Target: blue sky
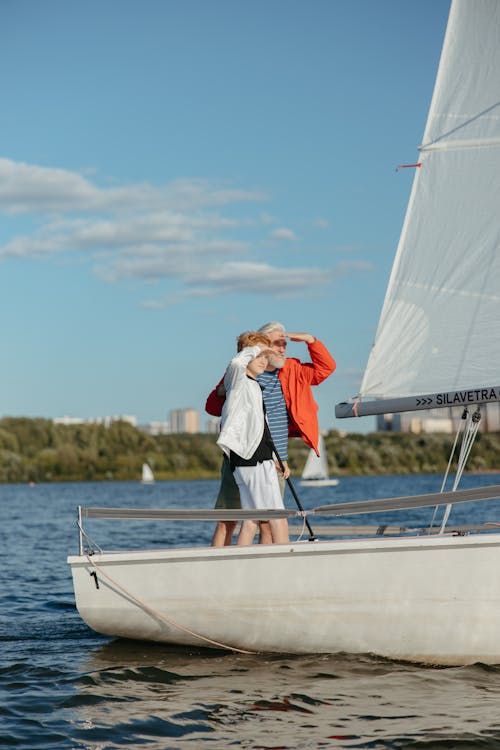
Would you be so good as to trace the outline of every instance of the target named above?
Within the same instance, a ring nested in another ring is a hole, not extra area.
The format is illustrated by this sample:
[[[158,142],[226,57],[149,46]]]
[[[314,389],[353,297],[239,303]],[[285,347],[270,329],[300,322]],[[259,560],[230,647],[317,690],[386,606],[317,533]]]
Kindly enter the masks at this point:
[[[1,331],[0,415],[92,417],[134,413],[140,422],[165,419],[170,408],[195,407],[203,415],[204,400],[233,355],[236,335],[271,320],[282,321],[289,330],[308,331],[323,340],[337,360],[337,372],[315,390],[322,429],[372,430],[373,419],[337,421],[334,417],[334,404],[356,394],[374,335],[413,177],[413,169],[395,171],[398,164],[415,162],[427,115],[449,9],[449,0],[120,0],[19,0],[3,0],[1,5],[0,288]],[[305,358],[305,344],[290,344],[289,355]]]

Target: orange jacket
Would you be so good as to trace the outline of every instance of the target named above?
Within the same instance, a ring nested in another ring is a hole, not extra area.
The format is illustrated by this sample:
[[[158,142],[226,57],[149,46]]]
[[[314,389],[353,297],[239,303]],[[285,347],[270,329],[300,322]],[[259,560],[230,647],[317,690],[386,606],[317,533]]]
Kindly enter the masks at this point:
[[[288,413],[289,421],[289,437],[301,437],[304,442],[318,453],[318,445],[319,431],[317,415],[318,407],[313,397],[311,386],[320,384],[335,370],[336,362],[325,347],[318,339],[307,345],[312,362],[304,363],[295,358],[287,358],[283,367],[279,372],[279,376]],[[217,395],[218,387],[223,384],[223,377],[209,395],[204,409],[213,416],[220,416],[225,398]]]

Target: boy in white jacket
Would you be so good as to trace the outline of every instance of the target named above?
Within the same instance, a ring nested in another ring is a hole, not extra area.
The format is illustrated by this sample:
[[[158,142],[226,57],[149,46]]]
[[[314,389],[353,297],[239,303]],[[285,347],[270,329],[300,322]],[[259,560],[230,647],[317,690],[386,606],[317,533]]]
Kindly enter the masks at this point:
[[[261,387],[255,378],[267,368],[268,357],[272,352],[268,337],[260,333],[250,332],[239,335],[238,341],[238,354],[231,360],[224,377],[226,396],[221,418],[221,431],[217,442],[229,459],[232,470],[240,491],[242,509],[280,509],[284,508],[273,453],[273,445],[265,414]],[[285,543],[289,541],[287,519],[270,519],[270,529],[273,543]],[[258,528],[258,521],[244,520],[236,544],[243,545],[251,544]]]

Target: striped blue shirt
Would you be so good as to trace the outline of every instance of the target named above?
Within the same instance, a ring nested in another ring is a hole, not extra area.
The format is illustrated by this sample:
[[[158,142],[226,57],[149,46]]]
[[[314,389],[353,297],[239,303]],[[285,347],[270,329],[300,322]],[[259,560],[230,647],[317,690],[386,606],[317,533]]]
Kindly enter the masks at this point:
[[[278,375],[280,370],[276,369],[273,372],[265,371],[256,377],[263,390],[263,397],[270,430],[273,441],[280,457],[284,461],[288,461],[288,416],[286,406],[280,381]]]

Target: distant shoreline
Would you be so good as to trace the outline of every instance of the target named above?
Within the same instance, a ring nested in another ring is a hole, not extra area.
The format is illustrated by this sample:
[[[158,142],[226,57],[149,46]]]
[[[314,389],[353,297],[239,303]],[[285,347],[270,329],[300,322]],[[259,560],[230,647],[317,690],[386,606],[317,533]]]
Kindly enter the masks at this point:
[[[190,480],[219,478],[222,454],[216,443],[216,434],[174,434],[153,436],[143,433],[128,423],[116,422],[108,427],[101,425],[55,425],[51,420],[7,417],[0,420],[0,483],[38,483],[68,481],[140,481],[143,461],[151,466],[156,479]],[[418,434],[387,432],[375,432],[367,434],[343,433],[333,430],[324,435],[330,475],[334,477],[351,476],[383,476],[413,474],[442,474],[446,468],[455,436],[447,434]],[[479,433],[466,468],[468,474],[500,472],[500,433]],[[289,444],[289,462],[293,477],[299,477],[305,464],[309,449],[300,439],[290,439]],[[451,471],[456,470],[453,462]]]

